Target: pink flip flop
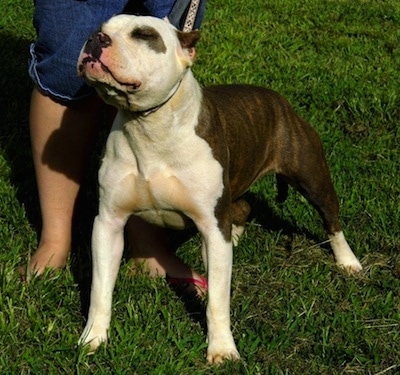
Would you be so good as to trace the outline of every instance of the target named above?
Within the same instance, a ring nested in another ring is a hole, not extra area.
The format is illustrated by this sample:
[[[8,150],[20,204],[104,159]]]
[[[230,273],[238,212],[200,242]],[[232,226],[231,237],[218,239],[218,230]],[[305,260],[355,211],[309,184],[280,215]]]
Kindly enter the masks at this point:
[[[203,295],[208,289],[208,285],[207,278],[203,276],[200,276],[200,279],[188,278],[174,278],[170,277],[167,275],[166,279],[169,286],[173,288],[176,287],[184,289],[189,288],[191,287],[189,286],[194,286],[197,291],[198,295]]]
[[[191,284],[202,288],[206,290],[208,289],[208,285],[207,278],[203,276],[200,276],[200,279],[188,278],[175,278],[167,277],[167,281],[170,286],[174,285]]]

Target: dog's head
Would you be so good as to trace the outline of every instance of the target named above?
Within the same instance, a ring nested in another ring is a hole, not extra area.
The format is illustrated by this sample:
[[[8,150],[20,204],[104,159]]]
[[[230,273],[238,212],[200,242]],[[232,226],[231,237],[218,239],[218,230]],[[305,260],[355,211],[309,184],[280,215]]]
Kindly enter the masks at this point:
[[[186,33],[181,32],[166,21],[152,17],[125,15],[119,15],[112,18],[101,26],[100,30],[91,36],[83,47],[78,60],[78,74],[84,77],[89,84],[95,87],[102,98],[111,105],[134,112],[142,112],[158,106],[164,102],[173,94],[186,72],[192,64],[195,54],[194,47],[200,35],[198,31]]]

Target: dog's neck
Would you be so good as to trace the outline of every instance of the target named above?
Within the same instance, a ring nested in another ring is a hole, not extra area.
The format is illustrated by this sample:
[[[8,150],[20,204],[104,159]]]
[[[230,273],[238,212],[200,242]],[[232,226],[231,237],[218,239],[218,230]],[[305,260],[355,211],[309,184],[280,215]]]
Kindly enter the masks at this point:
[[[163,102],[158,105],[146,110],[142,111],[136,112],[138,115],[146,117],[162,108],[162,107],[168,103],[177,92],[179,89],[183,79],[183,77],[182,77],[173,89],[171,93]]]
[[[177,82],[167,97],[159,104],[151,108],[141,111],[137,111],[133,112],[121,109],[120,112],[127,121],[136,120],[142,123],[151,123],[155,121],[163,123],[167,123],[169,117],[179,118],[184,117],[191,113],[196,112],[196,110],[193,106],[200,107],[201,87],[193,75],[192,71],[188,69]],[[195,96],[198,100],[192,100]]]
[[[119,119],[115,121],[113,129],[116,133],[123,132],[123,140],[129,144],[129,148],[134,156],[139,173],[147,178],[173,166],[192,163],[191,156],[184,159],[180,156],[195,148],[194,139],[198,139],[196,133],[202,98],[202,92],[200,86],[189,70],[182,79],[176,92],[161,106],[147,115],[139,115],[135,113],[121,110],[118,114]]]
[[[167,143],[172,139],[176,145],[180,137],[185,137],[190,133],[194,133],[197,125],[202,99],[201,98],[202,94],[200,86],[189,69],[177,84],[176,89],[159,105],[149,110],[142,112],[132,112],[124,110],[120,110],[118,115],[122,119],[116,123],[124,124],[124,130],[133,148],[149,147],[160,146]]]

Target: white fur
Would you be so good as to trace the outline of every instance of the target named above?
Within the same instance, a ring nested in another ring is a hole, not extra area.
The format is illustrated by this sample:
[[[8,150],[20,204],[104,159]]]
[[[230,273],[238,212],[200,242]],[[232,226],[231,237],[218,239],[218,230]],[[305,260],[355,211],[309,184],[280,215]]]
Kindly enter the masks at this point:
[[[362,266],[354,254],[347,242],[342,231],[341,231],[329,236],[331,242],[331,246],[338,266],[345,269],[350,273],[354,273],[358,272],[362,270]]]
[[[243,226],[238,226],[234,224],[232,224],[232,238],[233,246],[238,246],[239,240],[243,233],[244,233],[245,227]]]

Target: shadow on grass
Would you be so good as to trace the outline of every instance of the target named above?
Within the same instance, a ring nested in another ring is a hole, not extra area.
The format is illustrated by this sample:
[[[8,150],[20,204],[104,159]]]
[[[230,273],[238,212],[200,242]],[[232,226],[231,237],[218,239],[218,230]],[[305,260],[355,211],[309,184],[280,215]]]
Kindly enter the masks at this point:
[[[0,149],[11,170],[11,183],[16,187],[17,197],[25,208],[29,221],[37,231],[39,227],[38,216],[39,208],[33,167],[31,155],[28,122],[29,104],[32,84],[27,72],[29,41],[14,38],[0,33],[0,64],[2,72],[0,76],[0,104],[1,108],[0,125]]]
[[[251,210],[248,221],[254,220],[259,224],[260,224],[265,231],[278,232],[291,238],[296,235],[305,235],[310,240],[314,242],[319,242],[321,239],[311,231],[301,225],[298,226],[294,225],[289,221],[285,219],[276,212],[267,200],[262,198],[257,194],[250,193],[246,193],[246,199],[251,206]],[[291,194],[301,194],[289,187],[292,191]],[[282,207],[287,203],[284,201],[278,204]],[[315,209],[310,205],[310,211]],[[322,226],[322,220],[321,222],[321,228]]]

